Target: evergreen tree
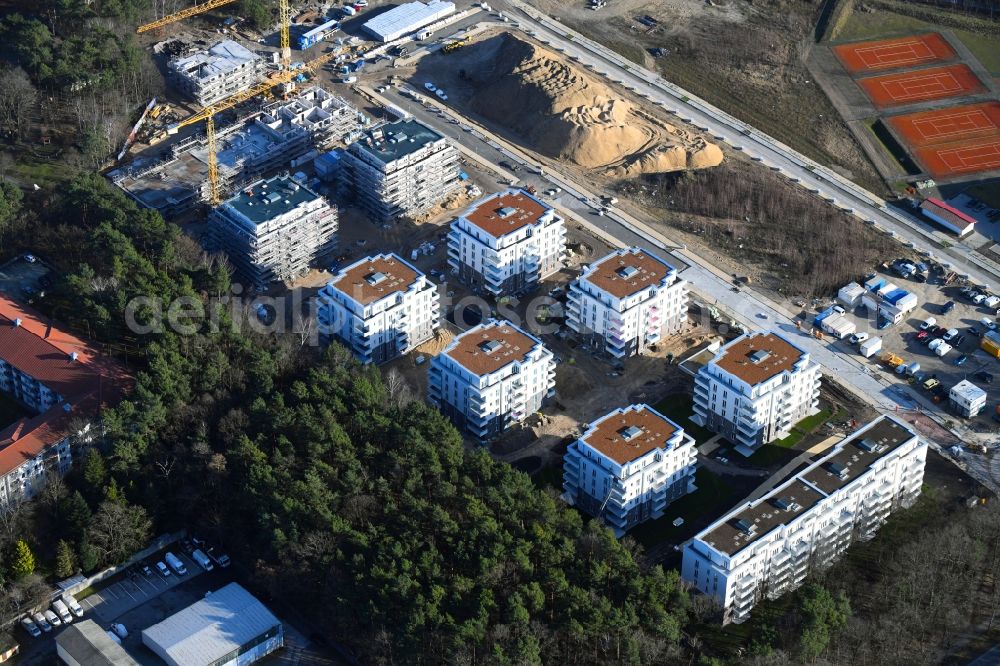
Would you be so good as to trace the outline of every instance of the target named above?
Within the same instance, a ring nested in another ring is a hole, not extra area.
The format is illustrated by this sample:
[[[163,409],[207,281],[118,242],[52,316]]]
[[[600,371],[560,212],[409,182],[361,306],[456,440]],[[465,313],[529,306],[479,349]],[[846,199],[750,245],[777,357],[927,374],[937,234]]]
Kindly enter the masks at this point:
[[[72,548],[69,543],[61,539],[57,542],[55,565],[55,573],[59,578],[64,579],[73,575],[76,569],[75,564],[75,557]]]
[[[24,540],[20,539],[15,542],[9,562],[9,569],[11,577],[16,580],[20,580],[34,573],[35,567],[35,558],[28,544]]]

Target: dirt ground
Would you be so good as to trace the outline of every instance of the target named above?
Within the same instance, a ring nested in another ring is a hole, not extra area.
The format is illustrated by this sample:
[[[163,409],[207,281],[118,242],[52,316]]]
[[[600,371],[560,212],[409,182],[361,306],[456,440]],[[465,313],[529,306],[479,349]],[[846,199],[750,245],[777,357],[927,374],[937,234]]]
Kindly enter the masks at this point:
[[[660,73],[670,81],[690,91],[874,191],[883,193],[885,186],[844,123],[802,62],[812,44],[815,23],[822,4],[819,0],[772,0],[751,3],[745,0],[614,0],[598,11],[589,10],[586,0],[537,0],[533,4],[579,32]],[[634,19],[650,15],[658,24],[651,29]],[[665,55],[653,57],[652,49],[665,49]]]

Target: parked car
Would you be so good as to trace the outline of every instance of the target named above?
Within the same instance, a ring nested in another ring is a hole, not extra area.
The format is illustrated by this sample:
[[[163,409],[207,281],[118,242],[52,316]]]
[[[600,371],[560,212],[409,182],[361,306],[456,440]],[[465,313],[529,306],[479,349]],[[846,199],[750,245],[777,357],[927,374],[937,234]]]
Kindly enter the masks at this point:
[[[128,632],[126,628],[123,624],[119,623],[113,623],[110,628],[119,638],[124,639],[128,638]]]
[[[959,366],[961,366],[965,364],[968,360],[968,356],[964,354],[960,356],[954,361],[954,365]]]
[[[62,596],[62,600],[67,606],[72,613],[74,615],[78,618],[83,617],[84,611],[82,607],[76,599],[70,593],[64,593]]]
[[[952,311],[955,307],[955,302],[950,300],[942,306],[941,313],[946,314]]]
[[[158,571],[162,576],[166,577],[171,575],[171,571],[163,561],[156,562],[156,567]]]
[[[953,328],[946,331],[943,336],[943,340],[946,342],[950,342],[959,335],[958,329]]]
[[[32,618],[35,623],[42,631],[46,632],[50,632],[52,628],[46,619],[44,615],[40,612],[35,612],[32,616]]]
[[[974,378],[979,381],[983,383],[988,385],[992,384],[993,380],[993,375],[990,373],[985,371],[981,371],[974,374]]]
[[[996,330],[997,326],[996,322],[987,317],[983,317],[980,322],[984,330]]]
[[[37,259],[34,255],[30,254],[25,254],[23,257],[26,262],[34,264],[37,260]]]
[[[36,638],[41,636],[42,632],[34,621],[29,617],[27,616],[21,619],[21,626],[31,636]]]
[[[834,305],[832,308],[833,312],[840,314],[845,314],[846,312],[844,308],[840,305]]]
[[[147,564],[142,564],[141,570],[144,576],[149,577],[153,576],[153,571],[151,567]]]
[[[850,339],[851,344],[859,344],[865,341],[869,338],[869,334],[866,332],[859,332],[850,336],[849,341]]]
[[[934,326],[933,328],[929,329],[932,335],[936,337],[941,337],[945,335],[949,330],[941,326]]]
[[[973,298],[972,296],[972,301],[975,305],[979,305],[983,304],[986,299],[986,295],[982,293],[977,293]]]
[[[214,563],[221,568],[226,568],[230,565],[231,561],[228,555],[219,551],[215,547],[211,547],[206,550],[207,555]]]
[[[929,317],[923,321],[919,326],[921,330],[925,330],[932,329],[936,324],[936,318],[932,317]]]
[[[922,330],[917,332],[915,337],[917,341],[925,341],[929,338],[929,334],[926,330]]]

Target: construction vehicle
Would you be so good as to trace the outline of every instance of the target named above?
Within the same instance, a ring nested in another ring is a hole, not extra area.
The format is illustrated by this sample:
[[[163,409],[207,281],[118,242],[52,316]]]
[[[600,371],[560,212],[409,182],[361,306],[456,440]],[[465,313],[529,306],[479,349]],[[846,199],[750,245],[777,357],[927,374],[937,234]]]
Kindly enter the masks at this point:
[[[442,50],[443,53],[451,53],[461,48],[467,44],[467,40],[463,39],[461,40],[453,41],[444,46]]]
[[[239,92],[224,100],[203,109],[199,112],[170,126],[167,134],[175,134],[182,128],[206,120],[206,135],[208,146],[208,174],[210,186],[209,203],[214,207],[223,200],[219,182],[218,161],[214,118],[217,113],[230,109],[255,97],[269,92],[273,88],[279,86],[287,86],[300,77],[305,69],[314,75],[325,64],[339,55],[336,51],[331,51],[317,57],[300,68],[294,69],[287,68],[273,75],[266,80],[246,90]],[[281,0],[287,6],[286,0]]]
[[[903,358],[891,352],[886,352],[880,359],[889,367],[894,369],[905,362]]]

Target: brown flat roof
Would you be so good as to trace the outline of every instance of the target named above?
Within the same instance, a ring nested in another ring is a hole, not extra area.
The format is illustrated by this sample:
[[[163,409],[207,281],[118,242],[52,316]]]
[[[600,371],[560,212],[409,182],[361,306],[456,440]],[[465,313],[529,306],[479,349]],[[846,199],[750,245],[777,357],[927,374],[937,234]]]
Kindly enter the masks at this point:
[[[626,298],[655,284],[659,284],[671,271],[671,267],[642,249],[634,249],[623,253],[612,253],[591,266],[584,279],[618,299]]]
[[[619,464],[626,464],[641,457],[654,450],[663,448],[679,427],[648,406],[641,405],[610,413],[594,424],[591,431],[582,437],[581,441]],[[638,431],[628,437],[628,428],[636,428]]]
[[[549,209],[521,190],[508,190],[488,198],[466,212],[463,217],[495,238],[498,238],[535,223]]]
[[[914,433],[893,419],[883,416],[869,427],[853,434],[841,442],[842,449],[834,455],[826,459],[812,470],[800,475],[802,479],[815,486],[825,493],[831,494],[850,483],[866,472],[876,461],[915,437]]]
[[[715,359],[715,364],[721,369],[741,379],[752,386],[765,382],[786,371],[791,370],[795,363],[803,356],[803,352],[782,338],[772,333],[761,333],[740,338],[723,347],[720,356]]]
[[[724,522],[710,532],[700,537],[702,541],[729,556],[735,555],[742,549],[768,534],[777,527],[788,523],[818,503],[824,496],[797,478],[773,491],[753,505],[735,512]]]
[[[445,352],[448,356],[471,372],[479,376],[492,373],[513,362],[524,360],[527,355],[539,342],[508,322],[482,324],[456,337],[453,343],[453,347]]]
[[[342,276],[331,282],[333,287],[365,306],[397,292],[404,292],[418,279],[418,273],[410,267],[399,257],[393,254],[368,257],[345,269]]]

